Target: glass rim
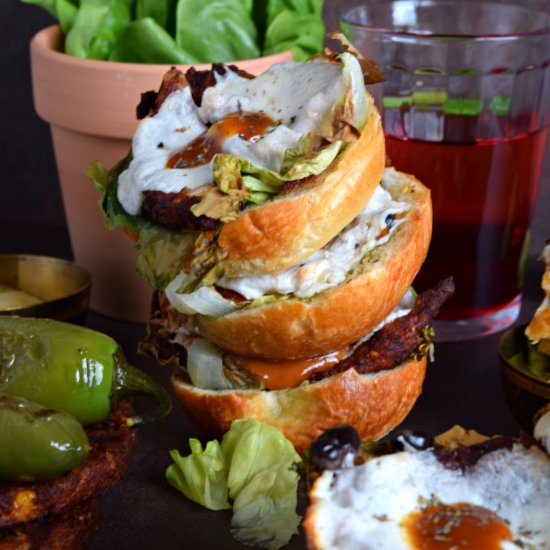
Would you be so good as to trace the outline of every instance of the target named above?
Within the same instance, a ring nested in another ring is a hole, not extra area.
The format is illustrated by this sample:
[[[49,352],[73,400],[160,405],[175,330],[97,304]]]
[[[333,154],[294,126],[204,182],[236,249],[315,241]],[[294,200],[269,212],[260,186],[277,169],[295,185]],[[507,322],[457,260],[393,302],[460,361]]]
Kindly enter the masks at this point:
[[[519,8],[528,12],[535,14],[543,14],[547,16],[548,20],[548,24],[529,31],[502,33],[446,33],[419,31],[401,30],[388,27],[373,25],[359,22],[352,17],[354,13],[360,11],[364,5],[356,5],[347,9],[341,13],[339,18],[341,23],[373,33],[405,38],[442,40],[447,39],[457,40],[457,39],[482,41],[487,40],[502,40],[519,39],[528,37],[550,35],[550,11],[542,11],[538,9],[534,9],[524,6],[519,6]],[[440,2],[421,0],[385,0],[385,1],[373,4],[371,6],[382,6],[403,3],[417,3],[423,7],[438,6],[451,2],[446,1]],[[518,4],[509,4],[482,0],[471,3],[477,6],[484,5],[489,5],[510,6],[518,8]]]

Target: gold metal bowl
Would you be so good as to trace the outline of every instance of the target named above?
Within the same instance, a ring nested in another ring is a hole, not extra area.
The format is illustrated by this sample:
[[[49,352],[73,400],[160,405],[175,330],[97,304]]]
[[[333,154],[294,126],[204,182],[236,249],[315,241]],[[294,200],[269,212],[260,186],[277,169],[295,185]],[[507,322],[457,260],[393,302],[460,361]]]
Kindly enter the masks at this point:
[[[520,367],[510,359],[519,353],[526,353],[528,344],[525,333],[526,323],[506,331],[499,339],[499,353],[504,395],[506,401],[512,413],[523,429],[529,433],[533,433],[533,418],[536,412],[550,402],[550,375],[547,379]]]
[[[21,291],[39,299],[39,303],[19,307],[15,306],[0,310],[1,315],[15,315],[27,317],[42,317],[78,323],[84,323],[89,306],[91,283],[90,274],[83,268],[69,261],[57,258],[31,255],[0,255],[0,285]]]

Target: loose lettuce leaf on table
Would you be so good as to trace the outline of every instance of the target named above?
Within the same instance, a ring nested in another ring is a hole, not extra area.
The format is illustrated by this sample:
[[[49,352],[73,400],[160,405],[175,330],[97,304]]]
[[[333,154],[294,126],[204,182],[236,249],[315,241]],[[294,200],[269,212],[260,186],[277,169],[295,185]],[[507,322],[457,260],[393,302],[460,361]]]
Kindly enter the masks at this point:
[[[298,475],[293,465],[301,460],[288,439],[278,430],[254,420],[235,420],[223,438],[213,467],[215,475],[219,475],[219,457],[223,460],[224,477],[229,497],[233,502],[233,516],[231,522],[231,533],[238,540],[244,543],[274,550],[286,545],[293,534],[297,533],[300,518],[296,512]],[[194,461],[189,465],[178,459],[169,469],[171,484],[186,494],[181,488],[191,493],[189,486],[194,486],[193,494],[205,495],[209,490],[211,479],[207,474],[196,467]],[[177,476],[178,484],[171,483]],[[204,487],[198,488],[201,481]],[[206,459],[201,465],[209,463]]]
[[[208,442],[204,451],[200,442],[196,439],[189,439],[191,454],[183,458],[177,450],[171,450],[170,455],[175,464],[170,465],[166,471],[166,479],[170,485],[183,493],[187,498],[212,510],[220,510],[232,508],[228,501],[228,490],[224,472],[224,463],[219,444],[217,440]]]
[[[222,440],[221,449],[226,464],[229,495],[233,500],[233,516],[231,522],[231,534],[243,543],[256,545],[275,550],[286,544],[296,532],[301,518],[296,514],[298,475],[293,465],[301,460],[291,443],[279,430],[253,420],[236,420]]]
[[[176,12],[176,42],[179,47],[189,52],[197,58],[198,62],[205,63],[215,61],[219,62],[257,58],[260,54],[260,50],[257,44],[257,32],[251,17],[252,6],[250,0],[204,0],[198,4],[195,0],[179,0]]]

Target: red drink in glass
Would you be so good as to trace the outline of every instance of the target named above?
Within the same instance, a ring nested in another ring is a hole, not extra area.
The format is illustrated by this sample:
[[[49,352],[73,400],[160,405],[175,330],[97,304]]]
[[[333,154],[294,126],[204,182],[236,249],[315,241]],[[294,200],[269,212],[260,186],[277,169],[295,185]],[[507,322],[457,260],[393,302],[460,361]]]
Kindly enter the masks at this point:
[[[500,310],[519,296],[523,282],[522,252],[528,244],[528,232],[532,217],[544,153],[547,129],[534,133],[506,139],[482,141],[469,144],[460,144],[400,139],[388,136],[386,141],[388,157],[396,169],[413,174],[432,190],[434,217],[433,236],[427,259],[415,283],[419,290],[431,287],[438,281],[450,275],[455,278],[456,293],[446,304],[439,317],[444,320],[465,319],[476,317]]]
[[[456,293],[444,306],[435,324],[436,340],[464,340],[503,330],[515,322],[520,312],[523,268],[550,118],[550,10],[499,0],[439,0],[435,2],[419,0],[378,0],[349,8],[341,17],[342,30],[360,52],[378,63],[385,75],[385,82],[369,87],[382,114],[389,159],[396,168],[414,175],[432,190],[434,222],[431,246],[425,263],[414,284],[419,291],[452,274],[456,284]]]

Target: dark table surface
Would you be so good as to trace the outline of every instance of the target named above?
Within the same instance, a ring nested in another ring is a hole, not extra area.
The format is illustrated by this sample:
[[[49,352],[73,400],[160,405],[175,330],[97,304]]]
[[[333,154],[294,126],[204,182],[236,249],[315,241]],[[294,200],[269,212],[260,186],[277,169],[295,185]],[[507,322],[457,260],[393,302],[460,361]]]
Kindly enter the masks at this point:
[[[68,258],[72,257],[48,130],[35,114],[32,105],[28,59],[28,41],[34,33],[52,21],[40,11],[21,4],[16,0],[2,0],[0,8],[0,28],[5,44],[2,61],[4,80],[0,92],[4,131],[0,133],[3,170],[0,206],[0,252],[44,254]],[[229,534],[229,513],[209,511],[188,501],[164,482],[164,472],[170,461],[169,450],[175,448],[186,452],[188,438],[203,436],[176,406],[168,418],[140,429],[138,450],[123,480],[104,496],[104,519],[91,544],[93,550],[112,548],[122,549],[221,548],[243,548]],[[422,395],[411,413],[401,426],[438,433],[457,423],[488,434],[498,433],[516,435],[520,429],[504,403],[499,372],[496,335],[476,340],[436,345],[435,361],[429,367]],[[550,157],[548,148],[533,227],[533,236],[527,264],[527,282],[519,323],[528,320],[542,298],[540,281],[544,265],[537,259],[545,238],[550,236]],[[87,324],[110,335],[120,342],[132,362],[168,385],[169,370],[158,366],[152,361],[136,354],[136,345],[144,333],[144,326],[110,319],[91,312]],[[289,548],[304,548],[303,536],[293,538]]]

